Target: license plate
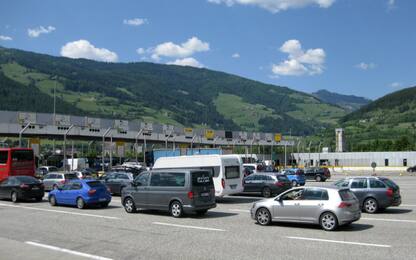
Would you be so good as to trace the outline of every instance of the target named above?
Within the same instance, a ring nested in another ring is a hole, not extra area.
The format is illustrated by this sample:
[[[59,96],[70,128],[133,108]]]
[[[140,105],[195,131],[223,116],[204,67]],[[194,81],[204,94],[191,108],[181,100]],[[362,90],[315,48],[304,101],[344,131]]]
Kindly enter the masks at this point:
[[[236,184],[234,185],[230,185],[231,190],[232,189],[236,189],[237,185]]]
[[[211,194],[208,192],[203,192],[205,193],[201,193],[200,196],[203,197],[207,197]]]
[[[99,201],[106,201],[108,199],[104,198],[100,198]]]

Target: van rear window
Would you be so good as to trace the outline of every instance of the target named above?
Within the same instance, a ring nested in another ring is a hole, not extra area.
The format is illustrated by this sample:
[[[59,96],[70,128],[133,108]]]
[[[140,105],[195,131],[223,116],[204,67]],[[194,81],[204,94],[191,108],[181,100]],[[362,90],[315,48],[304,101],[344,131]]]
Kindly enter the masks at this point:
[[[240,167],[238,166],[225,166],[225,175],[226,179],[229,179],[240,178]]]
[[[213,185],[212,175],[210,172],[202,171],[200,172],[192,172],[192,184],[194,187],[199,186],[209,186]]]

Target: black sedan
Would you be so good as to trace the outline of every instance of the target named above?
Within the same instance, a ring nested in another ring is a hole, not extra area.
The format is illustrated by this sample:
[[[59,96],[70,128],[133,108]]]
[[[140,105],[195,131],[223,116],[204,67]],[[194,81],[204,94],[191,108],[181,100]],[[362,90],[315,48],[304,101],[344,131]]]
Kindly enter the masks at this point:
[[[270,197],[275,194],[279,194],[293,187],[289,179],[284,175],[272,173],[261,173],[257,172],[257,173],[247,176],[244,180],[243,184],[244,188],[244,192],[260,192],[263,197]]]
[[[117,195],[121,195],[121,192],[124,187],[129,186],[132,182],[134,178],[133,174],[129,172],[109,172],[111,173],[106,173],[101,179],[102,183],[106,185],[110,191],[110,193]]]
[[[4,198],[11,199],[13,203],[21,200],[25,200],[34,199],[37,201],[41,201],[44,195],[44,187],[42,183],[34,177],[26,176],[10,176],[0,182],[0,198]]]
[[[408,171],[410,173],[411,171],[411,173],[416,172],[416,166],[412,166],[414,167],[410,167],[407,169],[407,173]]]

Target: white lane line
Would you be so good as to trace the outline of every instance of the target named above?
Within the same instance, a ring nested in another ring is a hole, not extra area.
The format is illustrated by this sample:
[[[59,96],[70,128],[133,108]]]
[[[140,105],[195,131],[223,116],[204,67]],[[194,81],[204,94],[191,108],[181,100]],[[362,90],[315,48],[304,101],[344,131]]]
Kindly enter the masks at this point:
[[[36,242],[26,241],[25,243],[30,245],[44,248],[52,250],[70,254],[74,255],[88,258],[92,259],[103,260],[112,260],[111,258],[101,257],[102,256],[93,255],[76,251],[71,250],[49,245],[37,243]]]
[[[23,206],[13,205],[6,204],[0,203],[0,206],[4,206],[9,207],[26,209],[33,210],[50,212],[66,214],[72,215],[76,215],[83,216],[100,218],[109,219],[115,219],[119,220],[121,218],[115,217],[107,216],[91,214],[83,213],[79,213],[66,211],[47,209],[39,208]]]
[[[416,205],[406,204],[402,204],[399,206],[404,207],[416,207]]]
[[[215,231],[225,232],[227,230],[222,229],[212,228],[203,227],[193,226],[183,225],[167,223],[158,222],[154,222],[151,224],[158,225],[169,226],[185,228],[194,229],[204,230]]]
[[[375,218],[360,218],[360,220],[371,220],[378,221],[395,222],[399,222],[412,223],[416,223],[416,220],[412,220],[396,219],[391,219]]]
[[[299,237],[292,237],[288,236],[287,238],[291,239],[302,240],[314,241],[321,242],[333,243],[346,244],[364,246],[381,247],[385,248],[389,248],[392,246],[390,245],[375,244],[356,242],[340,241],[334,240],[330,240],[313,238]]]
[[[239,212],[250,213],[250,210],[236,209],[229,209],[229,211],[235,212]]]

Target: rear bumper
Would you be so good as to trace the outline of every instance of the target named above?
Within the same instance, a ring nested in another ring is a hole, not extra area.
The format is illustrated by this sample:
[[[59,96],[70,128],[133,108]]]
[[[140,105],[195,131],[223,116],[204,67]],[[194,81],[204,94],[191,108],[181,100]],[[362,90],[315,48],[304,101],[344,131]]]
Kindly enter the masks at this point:
[[[361,211],[359,210],[357,211],[352,212],[348,211],[343,211],[339,213],[338,214],[338,219],[339,225],[341,225],[357,221],[361,218]]]
[[[112,198],[110,197],[112,196],[105,196],[101,197],[97,197],[89,198],[85,199],[85,203],[88,204],[93,204],[106,203],[110,203]]]
[[[18,194],[18,198],[21,199],[26,199],[39,198],[44,196],[44,190],[40,190],[36,191],[22,191],[19,193]]]
[[[191,213],[200,210],[206,210],[217,207],[216,206],[216,203],[212,203],[214,204],[209,204],[200,206],[188,205],[183,205],[183,209],[185,213]]]

